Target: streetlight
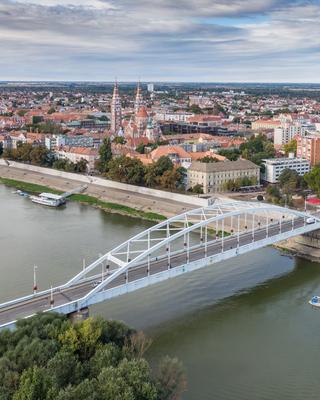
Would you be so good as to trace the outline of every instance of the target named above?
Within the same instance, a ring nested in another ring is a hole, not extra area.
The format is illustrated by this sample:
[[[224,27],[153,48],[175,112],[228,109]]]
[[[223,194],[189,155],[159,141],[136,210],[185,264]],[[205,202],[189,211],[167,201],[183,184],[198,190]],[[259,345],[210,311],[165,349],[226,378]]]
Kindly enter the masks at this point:
[[[33,273],[33,293],[36,294],[37,292],[37,282],[36,271],[38,267],[35,265],[34,264]]]

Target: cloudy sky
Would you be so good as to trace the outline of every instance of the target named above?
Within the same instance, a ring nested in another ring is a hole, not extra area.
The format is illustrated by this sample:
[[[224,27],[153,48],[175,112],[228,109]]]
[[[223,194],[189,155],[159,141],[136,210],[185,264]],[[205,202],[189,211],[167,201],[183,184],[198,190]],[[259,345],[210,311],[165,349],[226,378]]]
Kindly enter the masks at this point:
[[[0,0],[0,80],[97,80],[110,81],[116,77],[120,80],[165,81],[209,81],[320,82],[320,0]]]

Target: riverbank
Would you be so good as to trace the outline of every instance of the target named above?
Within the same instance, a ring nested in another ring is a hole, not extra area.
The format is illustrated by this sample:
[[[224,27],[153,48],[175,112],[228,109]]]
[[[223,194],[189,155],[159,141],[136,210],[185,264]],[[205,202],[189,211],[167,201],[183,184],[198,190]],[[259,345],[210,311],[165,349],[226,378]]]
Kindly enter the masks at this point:
[[[93,196],[88,195],[84,194],[74,194],[68,200],[75,201],[95,207],[106,211],[123,215],[127,215],[131,217],[140,218],[151,221],[156,221],[156,222],[167,219],[162,215],[156,213],[150,212],[145,212],[141,210],[118,204],[101,200]],[[63,191],[55,189],[51,187],[7,178],[0,177],[0,183],[13,188],[21,190],[27,192],[31,194],[38,194],[42,192],[47,192],[57,194],[62,194]]]
[[[316,231],[303,235],[297,236],[281,242],[274,244],[274,246],[284,252],[307,260],[313,262],[320,263],[320,232]]]
[[[134,190],[130,186],[130,190],[126,190],[126,185],[121,185],[125,188],[110,187],[106,187],[96,183],[97,179],[92,179],[89,177],[85,177],[87,186],[86,194],[81,197],[74,197],[73,200],[80,201],[103,209],[107,211],[154,221],[159,221],[182,213],[200,206],[194,202],[201,200],[190,196],[190,204],[169,197],[177,197],[166,192],[156,191],[157,195],[141,193],[141,190]],[[22,190],[38,193],[49,189],[55,193],[65,192],[84,184],[83,175],[69,174],[71,177],[51,175],[52,170],[47,174],[45,168],[40,171],[34,171],[17,167],[0,165],[0,178],[17,182],[10,186],[18,187]],[[29,185],[38,185],[38,187],[33,187]],[[187,198],[187,196],[182,197]]]

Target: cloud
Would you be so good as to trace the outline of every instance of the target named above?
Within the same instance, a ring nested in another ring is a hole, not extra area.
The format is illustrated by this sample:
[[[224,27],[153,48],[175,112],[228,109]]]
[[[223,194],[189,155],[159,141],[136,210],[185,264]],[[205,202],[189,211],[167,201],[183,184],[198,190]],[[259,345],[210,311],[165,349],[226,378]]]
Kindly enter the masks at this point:
[[[316,0],[175,0],[159,0],[155,2],[143,0],[49,0],[2,0],[0,7],[0,37],[1,41],[0,76],[4,79],[23,79],[112,80],[115,75],[124,80],[134,80],[139,76],[146,80],[204,80],[208,81],[229,80],[282,80],[284,76],[289,80],[301,80],[302,76],[307,80],[319,81],[320,71],[316,59],[319,55],[320,43],[320,28],[318,22],[320,15],[320,3]]]

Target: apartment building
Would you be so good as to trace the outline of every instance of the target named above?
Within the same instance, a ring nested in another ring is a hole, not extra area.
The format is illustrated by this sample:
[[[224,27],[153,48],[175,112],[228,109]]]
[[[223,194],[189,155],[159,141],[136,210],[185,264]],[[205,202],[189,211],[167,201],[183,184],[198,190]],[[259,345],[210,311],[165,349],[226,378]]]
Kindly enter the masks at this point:
[[[288,169],[296,171],[301,177],[310,171],[310,161],[300,158],[296,158],[292,156],[287,158],[280,158],[268,159],[264,160],[265,170],[264,176],[264,180],[270,183],[276,183],[279,181],[279,177],[284,170]]]
[[[240,179],[246,177],[255,179],[258,185],[260,181],[260,167],[248,160],[241,159],[236,161],[227,161],[211,163],[205,163],[197,161],[193,162],[188,170],[188,188],[191,188],[198,184],[203,185],[203,191],[205,194],[224,191],[224,186],[227,181]]]
[[[306,137],[298,136],[297,139],[297,157],[302,158],[303,158],[309,161],[312,166],[316,165],[320,163],[320,134],[319,136],[315,135],[311,135],[309,136],[304,136]]]

